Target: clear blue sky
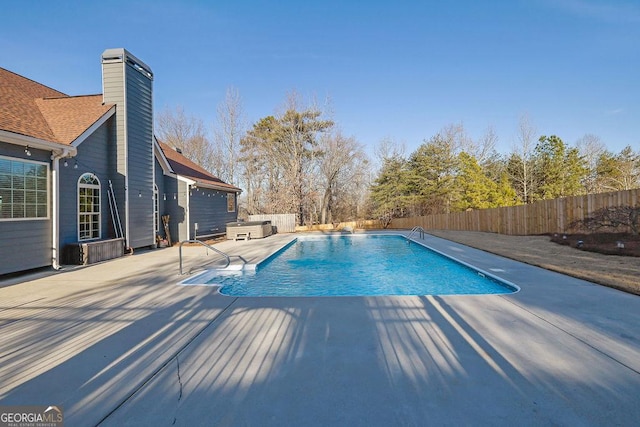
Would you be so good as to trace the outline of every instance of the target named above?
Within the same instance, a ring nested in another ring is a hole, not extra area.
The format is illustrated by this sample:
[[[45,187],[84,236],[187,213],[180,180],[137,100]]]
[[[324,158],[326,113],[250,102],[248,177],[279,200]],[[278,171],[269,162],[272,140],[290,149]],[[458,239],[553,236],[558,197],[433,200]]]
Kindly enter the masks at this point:
[[[72,95],[101,93],[100,55],[105,48],[124,47],[148,64],[155,74],[154,91],[156,112],[179,105],[210,125],[228,86],[239,89],[249,124],[276,111],[292,89],[305,97],[330,98],[335,119],[344,132],[370,147],[387,137],[407,145],[408,153],[448,124],[462,122],[472,138],[479,138],[491,124],[499,136],[498,151],[507,153],[515,140],[519,117],[526,112],[540,134],[556,134],[571,145],[587,133],[598,135],[612,152],[628,145],[640,149],[640,4],[637,0],[347,1],[194,1],[138,0],[82,1],[4,1],[0,14],[0,66]]]

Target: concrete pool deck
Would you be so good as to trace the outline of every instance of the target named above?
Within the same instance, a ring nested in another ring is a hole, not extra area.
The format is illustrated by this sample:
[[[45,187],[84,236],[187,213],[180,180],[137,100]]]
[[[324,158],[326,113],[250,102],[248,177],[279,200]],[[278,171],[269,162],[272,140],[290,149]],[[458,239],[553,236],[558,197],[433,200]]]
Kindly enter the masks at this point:
[[[423,243],[519,285],[522,291],[509,295],[463,296],[278,298],[234,298],[221,296],[210,286],[178,286],[178,247],[140,253],[101,264],[0,284],[0,322],[0,405],[62,405],[67,425],[296,425],[315,426],[338,425],[636,425],[640,415],[640,297],[493,255],[429,235]],[[292,239],[294,235],[277,235],[265,239],[223,243],[215,247],[254,263]],[[223,261],[201,247],[184,247],[187,270],[207,262],[212,266]]]

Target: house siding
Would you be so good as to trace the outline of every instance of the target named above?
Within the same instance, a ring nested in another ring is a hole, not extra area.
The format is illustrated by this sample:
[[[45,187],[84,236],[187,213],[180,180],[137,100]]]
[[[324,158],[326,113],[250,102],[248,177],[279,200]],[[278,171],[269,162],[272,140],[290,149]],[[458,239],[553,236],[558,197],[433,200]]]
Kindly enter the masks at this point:
[[[166,214],[165,212],[166,210],[167,202],[170,201],[165,189],[165,181],[163,178],[163,171],[157,159],[154,162],[154,172],[155,182],[157,187],[158,193],[158,229],[155,231],[156,235],[165,236],[165,234],[161,216]]]
[[[165,191],[167,196],[167,200],[164,204],[162,211],[164,215],[170,215],[169,227],[171,238],[173,242],[177,242],[180,240],[179,223],[184,220],[185,214],[184,208],[179,204],[178,195],[178,182],[174,177],[164,176],[163,182]],[[160,234],[166,237],[164,227]]]
[[[125,193],[126,181],[125,181],[127,162],[126,161],[126,134],[125,117],[124,112],[126,111],[125,102],[124,80],[123,76],[124,72],[124,64],[121,62],[117,63],[103,63],[103,99],[105,103],[117,104],[115,118],[113,121],[113,135],[116,137],[110,142],[111,148],[109,155],[109,161],[113,171],[111,175],[112,182],[115,198],[120,211],[121,219],[123,223],[123,227],[126,226],[125,217]]]
[[[119,206],[125,206],[125,214],[122,218],[128,240],[128,246],[135,248],[153,245],[155,243],[153,194],[154,176],[153,133],[152,78],[137,68],[128,52],[123,50],[106,51],[103,55],[103,78],[104,102],[117,103],[116,120],[116,134],[117,144],[116,165],[117,175],[113,178],[114,192]],[[115,52],[121,56],[120,60],[113,60],[108,57]]]
[[[52,250],[51,191],[48,191],[49,207],[49,218],[45,219],[10,220],[0,220],[0,235],[2,239],[0,246],[0,274],[4,274],[41,267],[50,266],[52,259]],[[24,148],[6,143],[0,142],[0,155],[22,160],[36,161],[49,164],[49,188],[51,188],[51,171],[50,160],[51,152],[31,149],[32,156],[28,157],[24,152]]]
[[[131,65],[127,63],[126,70],[127,109],[128,153],[129,219],[129,245],[134,248],[153,245],[155,241],[153,196],[154,174],[153,137],[152,87],[152,81],[137,70]]]
[[[237,219],[237,212],[227,212],[227,192],[212,190],[204,188],[200,188],[196,191],[194,190],[190,202],[190,213],[189,217],[190,225],[190,238],[193,239],[212,235],[213,234],[222,234],[226,232],[226,223],[236,221]],[[198,225],[196,231],[196,222]]]
[[[110,181],[114,191],[115,201],[127,246],[134,248],[154,246],[156,235],[165,236],[165,231],[159,216],[170,215],[169,229],[173,242],[216,234],[224,234],[227,222],[237,220],[237,212],[227,212],[227,191],[199,189],[190,194],[190,185],[196,178],[176,173],[165,156],[154,152],[152,74],[147,66],[124,49],[108,49],[102,54],[103,103],[115,105],[115,114],[111,111],[98,122],[100,126],[90,128],[93,132],[76,145],[60,148],[51,140],[57,151],[71,153],[75,156],[57,161],[57,188],[54,192],[52,149],[31,149],[31,156],[27,156],[23,147],[0,140],[0,155],[44,164],[48,166],[47,188],[48,218],[0,220],[0,235],[3,239],[0,245],[0,275],[65,262],[65,247],[76,246],[78,242],[78,181],[83,174],[90,173],[98,178],[100,185],[100,232],[96,240],[116,238],[116,229],[109,199]],[[38,191],[24,194],[31,199],[31,207],[44,207],[37,203]],[[158,210],[155,209],[154,189],[157,185]],[[3,197],[13,198],[15,193],[3,191]],[[178,163],[188,170],[194,165]],[[52,212],[56,195],[57,212]],[[45,148],[49,144],[37,144]]]
[[[60,203],[60,223],[59,228],[60,238],[59,247],[63,249],[66,245],[78,242],[78,180],[84,173],[92,173],[100,180],[100,191],[101,233],[100,238],[105,239],[115,237],[115,233],[111,219],[111,212],[109,207],[108,194],[109,181],[114,176],[110,168],[110,162],[104,160],[110,158],[110,151],[116,148],[110,146],[109,141],[113,139],[112,135],[115,121],[113,116],[79,145],[77,157],[68,160],[68,167],[63,166],[64,159],[60,161],[59,185]],[[122,214],[121,205],[119,210]],[[77,168],[73,167],[77,164]]]

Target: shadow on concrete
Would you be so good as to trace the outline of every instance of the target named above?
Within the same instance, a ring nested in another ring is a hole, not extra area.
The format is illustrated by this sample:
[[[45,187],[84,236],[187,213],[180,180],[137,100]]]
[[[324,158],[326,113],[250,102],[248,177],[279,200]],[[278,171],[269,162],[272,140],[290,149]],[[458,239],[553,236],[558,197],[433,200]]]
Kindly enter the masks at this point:
[[[337,425],[473,425],[478,423],[494,425],[533,425],[628,424],[640,414],[634,397],[640,385],[637,377],[629,377],[629,372],[597,352],[572,343],[563,347],[561,337],[538,335],[540,351],[551,344],[560,346],[543,363],[530,366],[522,361],[527,355],[519,350],[518,333],[508,332],[509,339],[481,332],[443,297],[348,298],[241,298],[158,375],[106,420],[104,425],[297,425],[314,426]],[[553,357],[562,357],[561,367],[555,367]],[[592,378],[581,376],[592,369],[596,372]],[[522,331],[540,327],[529,323]]]
[[[212,288],[186,288],[166,283],[167,270],[176,267],[159,264],[132,277],[118,277],[94,286],[79,285],[73,282],[73,274],[67,275],[67,283],[59,286],[78,287],[77,291],[70,291],[59,297],[53,296],[40,298],[32,302],[4,308],[0,311],[3,349],[0,355],[0,400],[4,405],[55,404],[64,408],[65,421],[70,425],[94,425],[144,383],[219,315],[234,299],[219,297]]]
[[[73,272],[52,276],[51,280],[3,290],[0,311],[0,404],[5,405],[53,404],[63,406],[68,425],[160,425],[458,425],[632,425],[640,416],[640,374],[601,350],[611,343],[603,338],[624,315],[608,326],[606,311],[584,320],[577,305],[590,299],[588,314],[603,294],[596,292],[579,297],[545,291],[547,283],[534,284],[538,278],[526,276],[530,291],[508,296],[410,297],[234,298],[219,296],[213,288],[177,286],[176,263],[138,256],[97,266],[80,274]],[[584,328],[589,340],[562,326],[579,324],[583,320],[589,324],[603,323],[599,329]],[[629,346],[628,357],[637,359],[637,347]],[[622,343],[637,341],[637,328]],[[635,329],[633,322],[621,330],[626,334]],[[89,270],[96,277],[95,284],[85,277]]]

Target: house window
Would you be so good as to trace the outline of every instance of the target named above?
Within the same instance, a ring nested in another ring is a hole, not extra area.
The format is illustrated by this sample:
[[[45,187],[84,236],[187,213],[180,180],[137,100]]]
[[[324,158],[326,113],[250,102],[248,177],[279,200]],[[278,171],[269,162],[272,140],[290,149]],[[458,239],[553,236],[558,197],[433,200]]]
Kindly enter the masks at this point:
[[[78,240],[80,241],[100,238],[101,232],[100,227],[101,223],[100,212],[100,183],[97,177],[89,172],[81,176],[78,182]]]
[[[48,165],[31,161],[25,161],[0,156],[0,220],[31,219],[48,219]]]
[[[235,212],[236,209],[235,204],[235,193],[227,193],[227,211],[230,212]]]

